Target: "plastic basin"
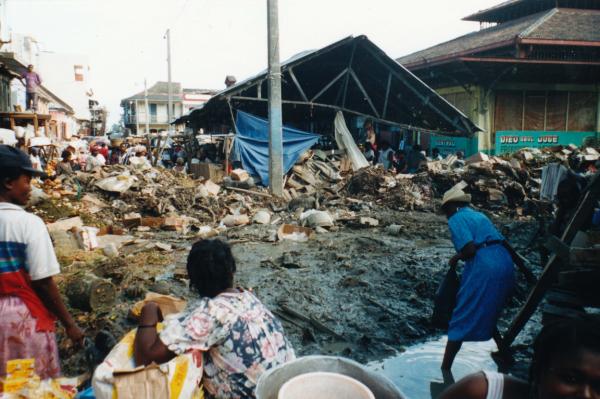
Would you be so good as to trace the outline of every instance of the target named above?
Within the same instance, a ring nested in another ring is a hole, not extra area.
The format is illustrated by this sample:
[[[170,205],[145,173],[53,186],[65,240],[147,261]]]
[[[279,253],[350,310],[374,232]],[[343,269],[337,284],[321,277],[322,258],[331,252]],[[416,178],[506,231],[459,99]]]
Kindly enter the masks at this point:
[[[299,375],[291,379],[284,384],[279,391],[278,399],[303,399],[307,398],[316,399],[335,399],[339,398],[348,399],[375,399],[373,393],[363,384],[357,380],[341,374],[326,372],[314,372]]]

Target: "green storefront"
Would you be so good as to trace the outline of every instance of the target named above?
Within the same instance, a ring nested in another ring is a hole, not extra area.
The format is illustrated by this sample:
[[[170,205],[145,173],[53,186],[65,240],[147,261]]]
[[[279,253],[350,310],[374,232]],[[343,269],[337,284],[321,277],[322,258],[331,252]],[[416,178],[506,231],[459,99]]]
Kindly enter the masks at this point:
[[[583,145],[588,140],[598,140],[600,132],[563,132],[525,131],[496,131],[495,148],[494,153],[497,155],[514,152],[523,148],[541,148],[561,145],[565,146],[572,144],[579,146]]]

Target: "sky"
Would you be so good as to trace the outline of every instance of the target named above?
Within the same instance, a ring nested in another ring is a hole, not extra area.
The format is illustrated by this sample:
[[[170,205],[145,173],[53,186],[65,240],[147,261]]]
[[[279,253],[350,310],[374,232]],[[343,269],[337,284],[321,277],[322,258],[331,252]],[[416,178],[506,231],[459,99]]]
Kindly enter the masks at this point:
[[[172,79],[187,88],[223,89],[225,75],[234,75],[240,81],[265,69],[267,64],[267,0],[5,0],[7,22],[13,32],[36,37],[42,51],[82,54],[89,57],[91,84],[97,99],[109,109],[109,126],[120,119],[120,100],[143,90],[144,79],[151,83],[167,80],[166,43],[164,36],[167,29],[171,29]],[[494,0],[279,0],[280,54],[282,61],[304,50],[320,48],[350,35],[366,35],[390,56],[396,58],[480,29],[478,23],[462,21],[463,17],[502,2]]]

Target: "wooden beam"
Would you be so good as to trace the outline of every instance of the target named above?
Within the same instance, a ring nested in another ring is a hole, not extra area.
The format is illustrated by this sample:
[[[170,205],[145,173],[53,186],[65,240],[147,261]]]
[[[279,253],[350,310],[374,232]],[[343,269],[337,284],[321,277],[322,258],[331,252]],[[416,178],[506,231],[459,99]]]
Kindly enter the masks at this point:
[[[349,72],[350,74],[354,80],[365,97],[375,115],[377,115],[377,117],[381,117],[379,113],[375,107],[371,99],[355,72],[350,67]]]
[[[594,61],[576,61],[554,60],[544,60],[530,59],[512,58],[490,57],[460,57],[459,60],[464,62],[499,63],[524,64],[540,64],[563,65],[573,65],[596,66],[600,66],[600,62]]]

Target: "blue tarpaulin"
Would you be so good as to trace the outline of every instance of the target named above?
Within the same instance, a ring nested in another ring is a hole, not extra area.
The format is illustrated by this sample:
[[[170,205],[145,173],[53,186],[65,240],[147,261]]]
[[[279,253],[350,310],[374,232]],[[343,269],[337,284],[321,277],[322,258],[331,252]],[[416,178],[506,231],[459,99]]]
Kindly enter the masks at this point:
[[[264,186],[269,185],[269,128],[268,121],[250,114],[241,111],[237,111],[236,126],[237,124],[237,133],[234,143],[234,150],[236,154],[236,158],[241,161],[244,169],[254,176],[259,176]],[[300,156],[309,149],[318,141],[319,135],[306,132],[283,126],[283,165],[284,173],[287,173],[292,167]]]

